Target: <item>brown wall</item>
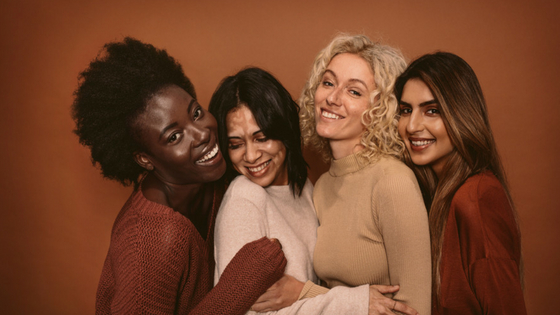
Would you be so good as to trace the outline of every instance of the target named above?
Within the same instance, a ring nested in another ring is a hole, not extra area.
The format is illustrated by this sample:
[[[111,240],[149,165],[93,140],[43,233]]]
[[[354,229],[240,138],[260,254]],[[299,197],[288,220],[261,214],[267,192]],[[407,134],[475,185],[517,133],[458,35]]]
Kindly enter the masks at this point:
[[[296,98],[300,93],[315,55],[339,31],[362,33],[400,48],[409,59],[434,50],[447,50],[463,56],[477,72],[488,101],[491,121],[509,178],[521,221],[526,270],[526,300],[530,313],[553,313],[560,280],[559,226],[560,216],[558,196],[560,169],[556,163],[559,157],[560,111],[558,96],[560,6],[552,1],[488,1],[484,0],[440,1],[329,1],[162,1],[157,5],[144,1],[29,1],[3,0],[0,6],[0,167],[0,314],[93,314],[97,282],[108,245],[112,222],[131,190],[104,179],[90,164],[88,151],[77,143],[69,110],[79,71],[84,69],[105,42],[131,35],[167,50],[180,61],[197,88],[200,102],[205,106],[220,79],[247,65],[261,66],[275,74]],[[309,156],[313,181],[325,168],[316,157]]]

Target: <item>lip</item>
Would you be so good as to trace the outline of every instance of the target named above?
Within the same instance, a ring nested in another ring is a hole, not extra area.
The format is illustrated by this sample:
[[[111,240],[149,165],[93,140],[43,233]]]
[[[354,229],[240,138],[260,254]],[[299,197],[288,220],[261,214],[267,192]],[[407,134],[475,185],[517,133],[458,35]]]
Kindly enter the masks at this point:
[[[436,139],[422,138],[408,138],[408,141],[412,150],[415,151],[421,151],[427,148],[436,142]]]
[[[198,159],[194,162],[198,165],[205,165],[203,166],[213,165],[220,162],[222,159],[222,155],[218,145],[215,141],[212,145],[208,145],[203,151]]]
[[[272,159],[268,160],[255,166],[245,166],[245,168],[252,177],[260,177],[264,175],[268,170]]]
[[[324,119],[330,121],[334,121],[344,119],[345,117],[332,111],[322,108],[320,108],[320,115],[321,119]]]

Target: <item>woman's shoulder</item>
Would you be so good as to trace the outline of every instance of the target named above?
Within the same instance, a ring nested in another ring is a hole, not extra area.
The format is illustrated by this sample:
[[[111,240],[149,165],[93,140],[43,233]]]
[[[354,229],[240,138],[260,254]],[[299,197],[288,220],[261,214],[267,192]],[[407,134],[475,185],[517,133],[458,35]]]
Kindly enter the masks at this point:
[[[223,200],[222,204],[230,203],[233,201],[237,202],[240,200],[247,200],[253,203],[257,204],[261,204],[265,202],[267,197],[267,194],[265,189],[259,185],[254,183],[245,176],[239,175],[231,181],[228,187]]]
[[[505,215],[509,217],[512,212],[509,199],[504,188],[498,179],[490,172],[483,172],[469,177],[457,191],[453,197],[451,204],[451,209],[455,212],[457,217],[469,220],[485,221],[487,223],[491,222],[488,217],[497,216],[503,217]]]
[[[266,193],[265,189],[261,186],[253,182],[245,176],[239,175],[232,180],[227,188],[227,192],[235,192],[236,194],[245,195],[261,194]]]
[[[141,244],[151,244],[156,247],[161,246],[165,246],[171,250],[177,246],[183,246],[195,235],[196,229],[188,218],[170,208],[146,199],[140,190],[136,190],[123,207],[116,220],[113,229],[111,240],[113,245],[120,244],[124,246],[137,246],[144,246]]]
[[[391,157],[382,157],[373,165],[379,175],[380,181],[401,181],[417,183],[416,177],[413,172],[405,163],[398,159]]]
[[[453,201],[458,202],[464,201],[468,202],[472,200],[478,200],[485,197],[492,197],[505,196],[505,190],[500,182],[493,173],[487,171],[470,176],[458,189],[454,196]]]

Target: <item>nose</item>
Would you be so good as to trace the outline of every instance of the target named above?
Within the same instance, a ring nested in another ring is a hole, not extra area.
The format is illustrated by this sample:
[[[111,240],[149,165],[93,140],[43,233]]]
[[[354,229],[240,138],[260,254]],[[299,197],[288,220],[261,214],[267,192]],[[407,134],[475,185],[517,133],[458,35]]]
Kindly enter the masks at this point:
[[[191,134],[193,139],[192,144],[192,146],[196,148],[209,142],[211,133],[210,129],[205,126],[198,126],[194,124],[187,129],[187,131]]]
[[[414,111],[416,112],[412,112],[408,118],[408,121],[406,127],[407,131],[409,134],[413,134],[422,130],[423,128],[423,118],[420,112],[419,114],[418,111]]]
[[[246,150],[245,153],[243,157],[246,162],[251,164],[256,162],[262,155],[262,153],[258,145],[252,142],[248,142],[246,146]]]
[[[327,97],[327,104],[329,105],[336,106],[340,106],[341,104],[340,93],[341,95],[341,89],[337,87],[336,87],[332,89]]]

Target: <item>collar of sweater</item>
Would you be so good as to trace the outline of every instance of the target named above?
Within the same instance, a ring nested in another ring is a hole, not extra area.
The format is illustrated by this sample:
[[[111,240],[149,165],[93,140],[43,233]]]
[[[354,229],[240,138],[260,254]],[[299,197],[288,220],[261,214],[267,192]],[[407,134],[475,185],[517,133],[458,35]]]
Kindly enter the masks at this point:
[[[361,156],[356,153],[347,156],[340,159],[332,160],[329,170],[329,174],[334,177],[344,176],[344,175],[356,172],[364,168],[372,163],[368,158]]]

